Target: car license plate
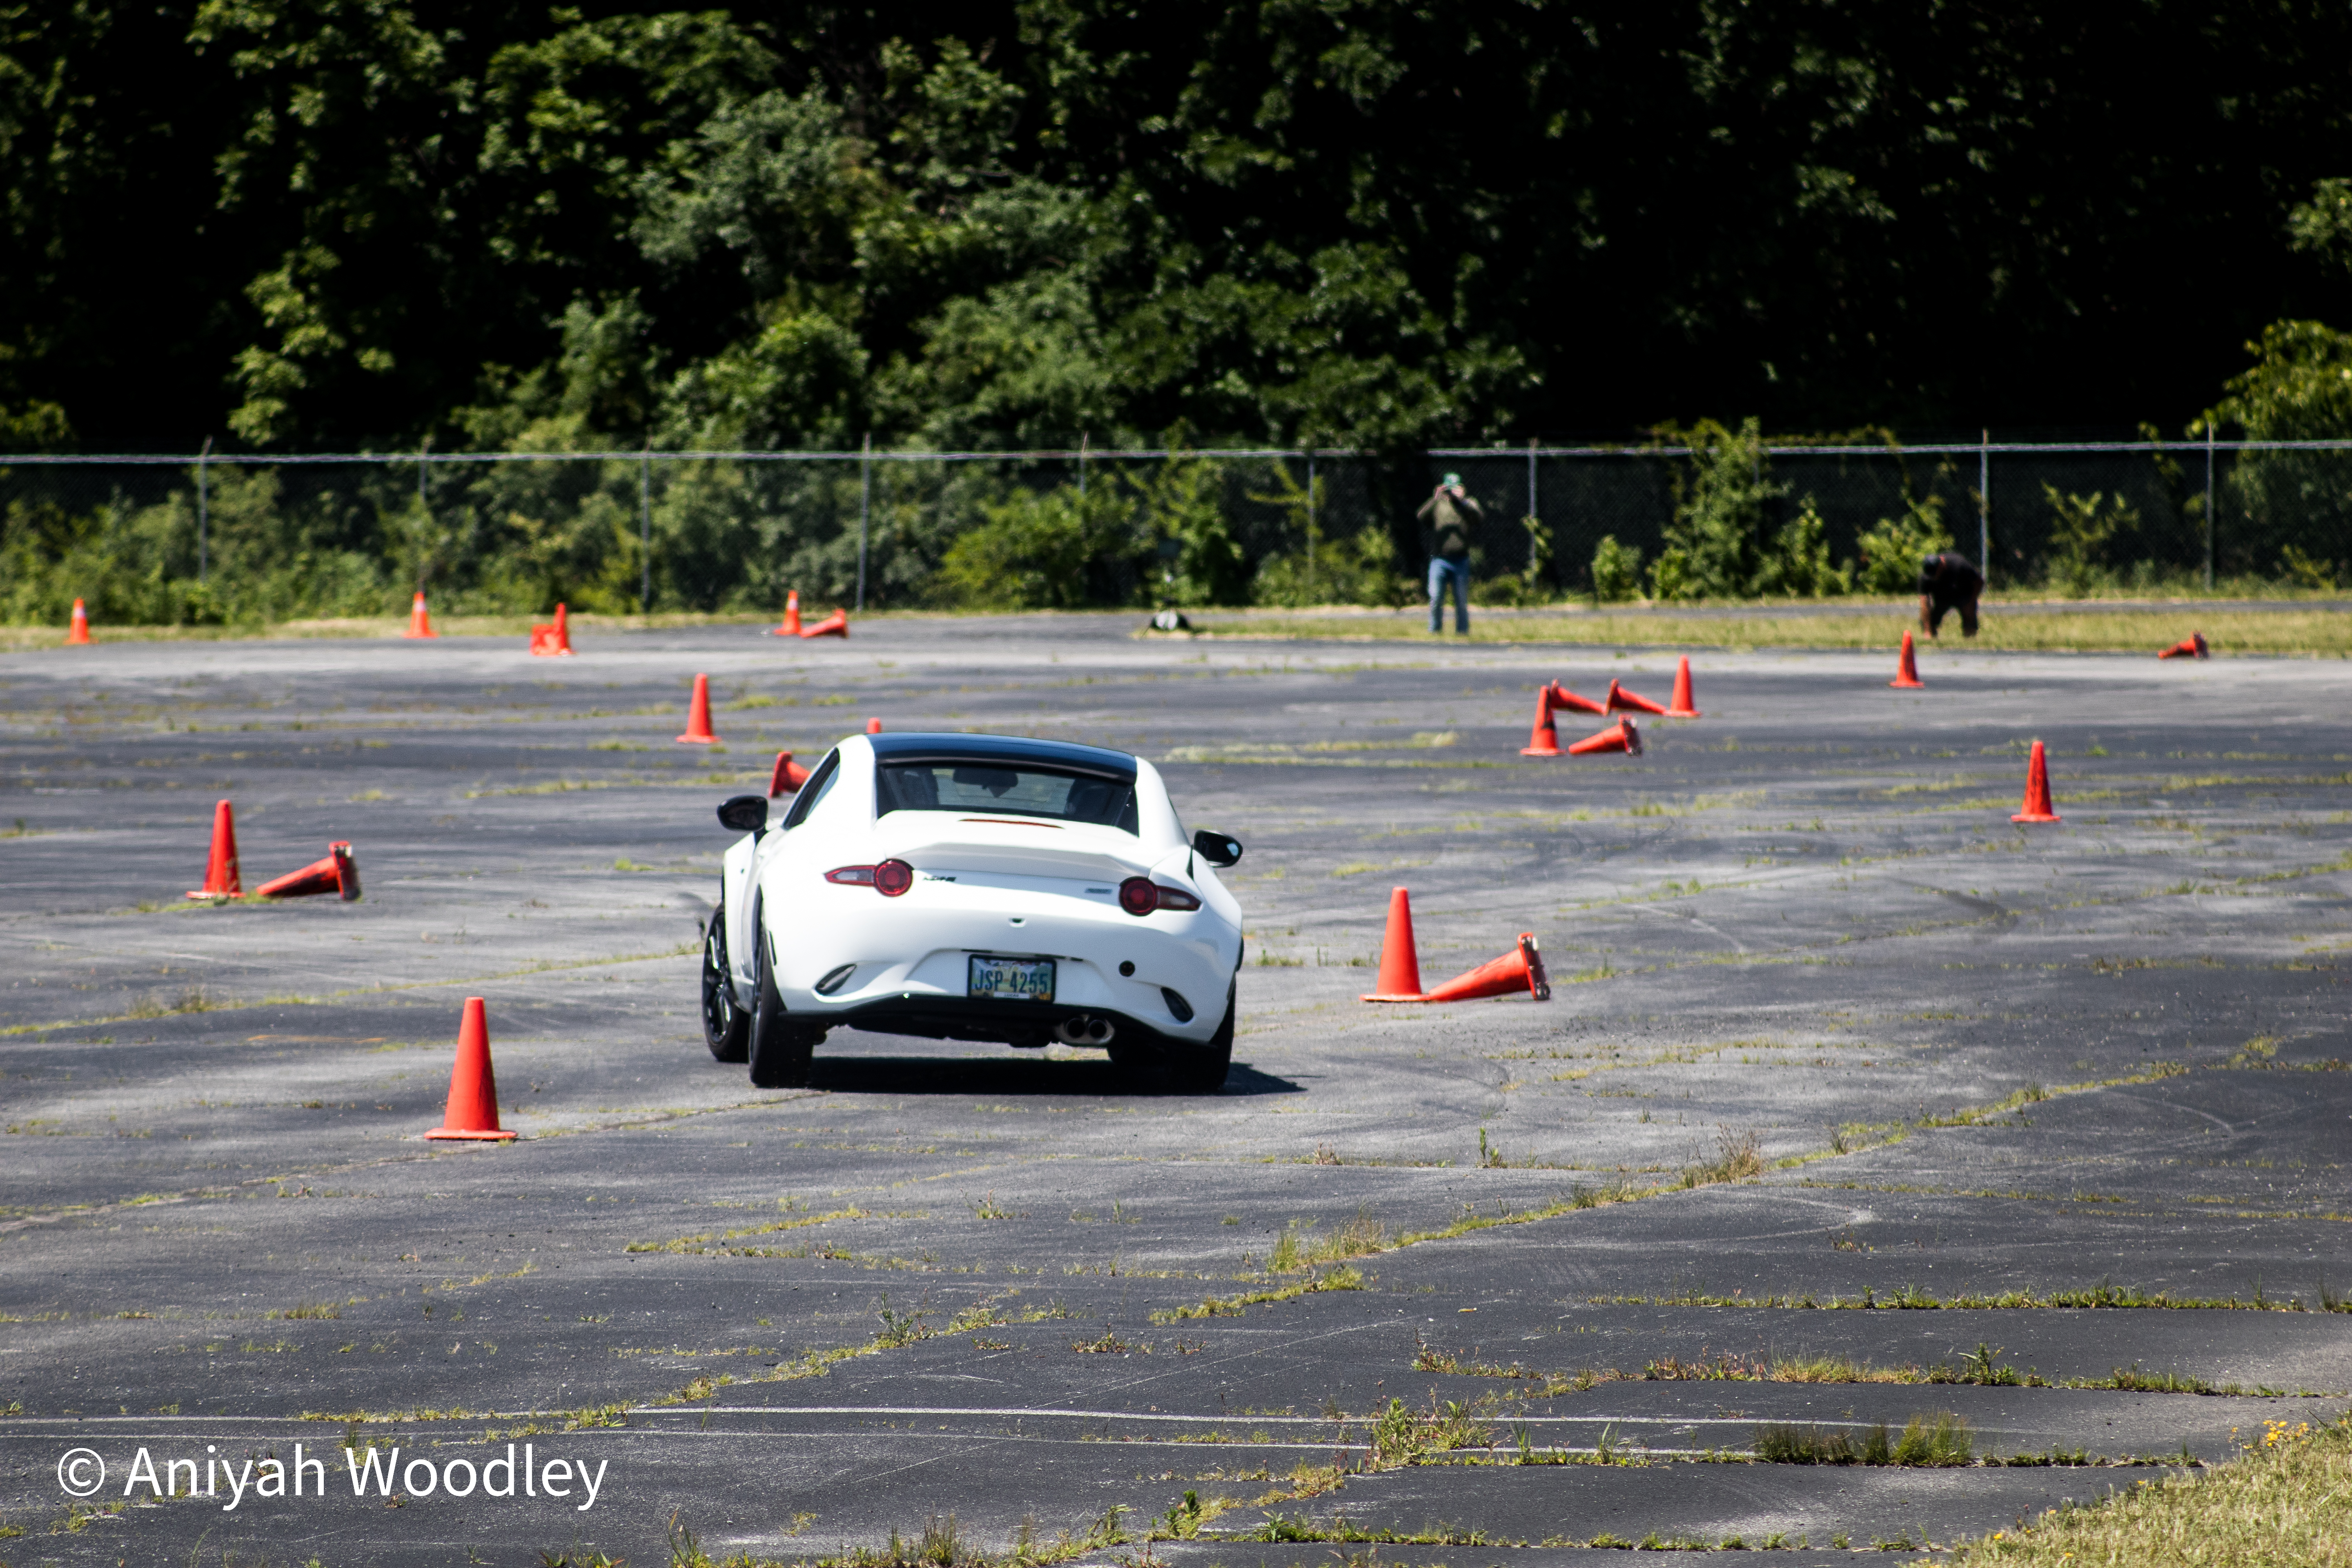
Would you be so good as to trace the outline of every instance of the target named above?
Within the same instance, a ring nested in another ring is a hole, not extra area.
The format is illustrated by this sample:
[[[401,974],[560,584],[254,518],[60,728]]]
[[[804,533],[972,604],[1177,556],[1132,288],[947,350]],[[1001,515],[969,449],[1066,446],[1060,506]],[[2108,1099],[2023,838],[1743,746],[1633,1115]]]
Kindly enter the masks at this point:
[[[1055,961],[973,956],[969,959],[969,994],[997,999],[1052,1002],[1055,993]]]

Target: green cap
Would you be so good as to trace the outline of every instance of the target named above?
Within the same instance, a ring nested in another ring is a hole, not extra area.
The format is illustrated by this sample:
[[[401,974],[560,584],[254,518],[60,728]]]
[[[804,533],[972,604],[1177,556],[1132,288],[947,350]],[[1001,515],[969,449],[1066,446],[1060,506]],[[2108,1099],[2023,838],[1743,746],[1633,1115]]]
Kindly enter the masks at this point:
[[[1443,483],[1448,487],[1459,487],[1462,482],[1460,474],[1453,472],[1447,472],[1444,477]]]

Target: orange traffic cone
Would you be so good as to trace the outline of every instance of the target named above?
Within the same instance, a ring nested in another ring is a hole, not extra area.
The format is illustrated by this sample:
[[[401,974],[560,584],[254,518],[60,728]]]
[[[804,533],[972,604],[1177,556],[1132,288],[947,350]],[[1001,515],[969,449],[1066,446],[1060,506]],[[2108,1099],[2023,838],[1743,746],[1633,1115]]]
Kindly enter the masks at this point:
[[[1567,750],[1571,754],[1585,754],[1612,752],[1622,752],[1636,755],[1642,754],[1643,746],[1638,729],[1632,718],[1624,718],[1607,729],[1571,744]]]
[[[189,900],[236,899],[242,897],[239,860],[236,838],[231,802],[223,798],[216,805],[211,846],[204,889],[185,893]]]
[[[824,620],[799,631],[798,635],[803,638],[833,636],[845,638],[848,635],[848,617],[845,610],[837,609]]]
[[[872,717],[866,722],[866,731],[868,735],[883,733],[883,725],[878,717]]]
[[[559,602],[552,625],[534,625],[530,629],[530,654],[539,657],[573,657],[568,638],[567,611],[564,604]]]
[[[1652,700],[1623,689],[1613,678],[1603,707],[1606,711],[1633,710],[1664,716],[1667,710]]]
[[[1680,659],[1671,701],[1664,716],[1694,719],[1703,716],[1695,707],[1690,666],[1687,656],[1683,656]]]
[[[1362,1001],[1390,1003],[1416,1002],[1423,998],[1408,889],[1398,886],[1392,889],[1375,992],[1362,995]]]
[[[1899,658],[1897,677],[1888,684],[1895,689],[1916,689],[1924,687],[1916,669],[1913,636],[1907,628],[1903,636]]]
[[[1556,681],[1550,685],[1551,702],[1556,711],[1576,711],[1600,716],[1607,711],[1605,704],[1571,692]]]
[[[410,639],[431,638],[438,637],[430,621],[425,595],[420,589],[414,596],[410,626],[404,637]]]
[[[1554,716],[1553,686],[1549,683],[1539,689],[1536,715],[1528,744],[1521,750],[1520,755],[1534,757],[1553,757],[1560,755]]]
[[[2209,646],[2200,631],[2192,633],[2191,637],[2158,654],[2158,658],[2192,658],[2202,659],[2210,657]]]
[[[427,1140],[510,1141],[518,1134],[500,1128],[483,998],[472,997],[466,999],[443,1126],[424,1135]]]
[[[687,732],[676,738],[678,743],[715,744],[719,742],[711,727],[709,711],[708,678],[706,674],[698,674],[694,680]]]
[[[796,793],[811,775],[810,771],[794,763],[790,750],[777,753],[768,791],[769,798],[775,798],[786,794]]]
[[[77,598],[74,602],[70,615],[68,630],[66,640],[68,646],[85,646],[90,643],[87,613],[83,600]]]
[[[799,637],[803,635],[802,620],[796,590],[788,590],[787,604],[782,624],[771,631],[769,635],[780,637]]]
[[[2012,823],[2055,823],[2063,820],[2055,813],[2050,789],[2043,742],[2037,739],[2032,745],[2025,796],[2020,812],[2011,815]]]
[[[337,841],[331,844],[327,857],[306,867],[264,884],[254,895],[258,898],[289,898],[337,894],[342,901],[355,901],[362,896],[355,859],[349,841]]]
[[[1513,952],[1464,973],[1429,991],[1422,1000],[1433,1003],[1461,1001],[1516,994],[1524,990],[1538,1002],[1550,1000],[1550,987],[1533,933],[1521,932]]]

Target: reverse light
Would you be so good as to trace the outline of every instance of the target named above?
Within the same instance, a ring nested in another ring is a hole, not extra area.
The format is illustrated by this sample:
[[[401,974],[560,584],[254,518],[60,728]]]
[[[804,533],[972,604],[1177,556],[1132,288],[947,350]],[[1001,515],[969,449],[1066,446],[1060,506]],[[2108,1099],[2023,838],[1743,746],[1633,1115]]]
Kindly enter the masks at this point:
[[[1152,882],[1150,879],[1139,876],[1127,879],[1118,885],[1118,902],[1125,911],[1139,918],[1149,915],[1156,910],[1193,910],[1202,907],[1199,899],[1184,889]]]
[[[825,879],[831,883],[854,886],[874,886],[876,867],[869,865],[840,867],[825,873]]]

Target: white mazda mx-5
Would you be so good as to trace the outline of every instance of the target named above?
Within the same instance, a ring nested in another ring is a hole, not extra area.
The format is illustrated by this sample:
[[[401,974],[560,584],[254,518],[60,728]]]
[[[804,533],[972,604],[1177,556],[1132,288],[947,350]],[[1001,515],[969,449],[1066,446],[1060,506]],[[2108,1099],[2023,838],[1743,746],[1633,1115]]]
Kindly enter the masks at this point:
[[[700,992],[707,1043],[720,1062],[747,1062],[755,1086],[789,1088],[807,1081],[813,1051],[831,1026],[1042,1048],[1051,1043],[1104,1047],[1118,1067],[1184,1093],[1213,1092],[1229,1072],[1242,939],[1240,907],[1212,869],[1234,864],[1243,846],[1219,832],[1186,833],[1151,763],[1112,749],[1019,737],[912,732],[851,735],[822,760],[772,826],[764,796],[736,796],[719,808],[720,823],[747,836],[728,849],[705,941]]]

